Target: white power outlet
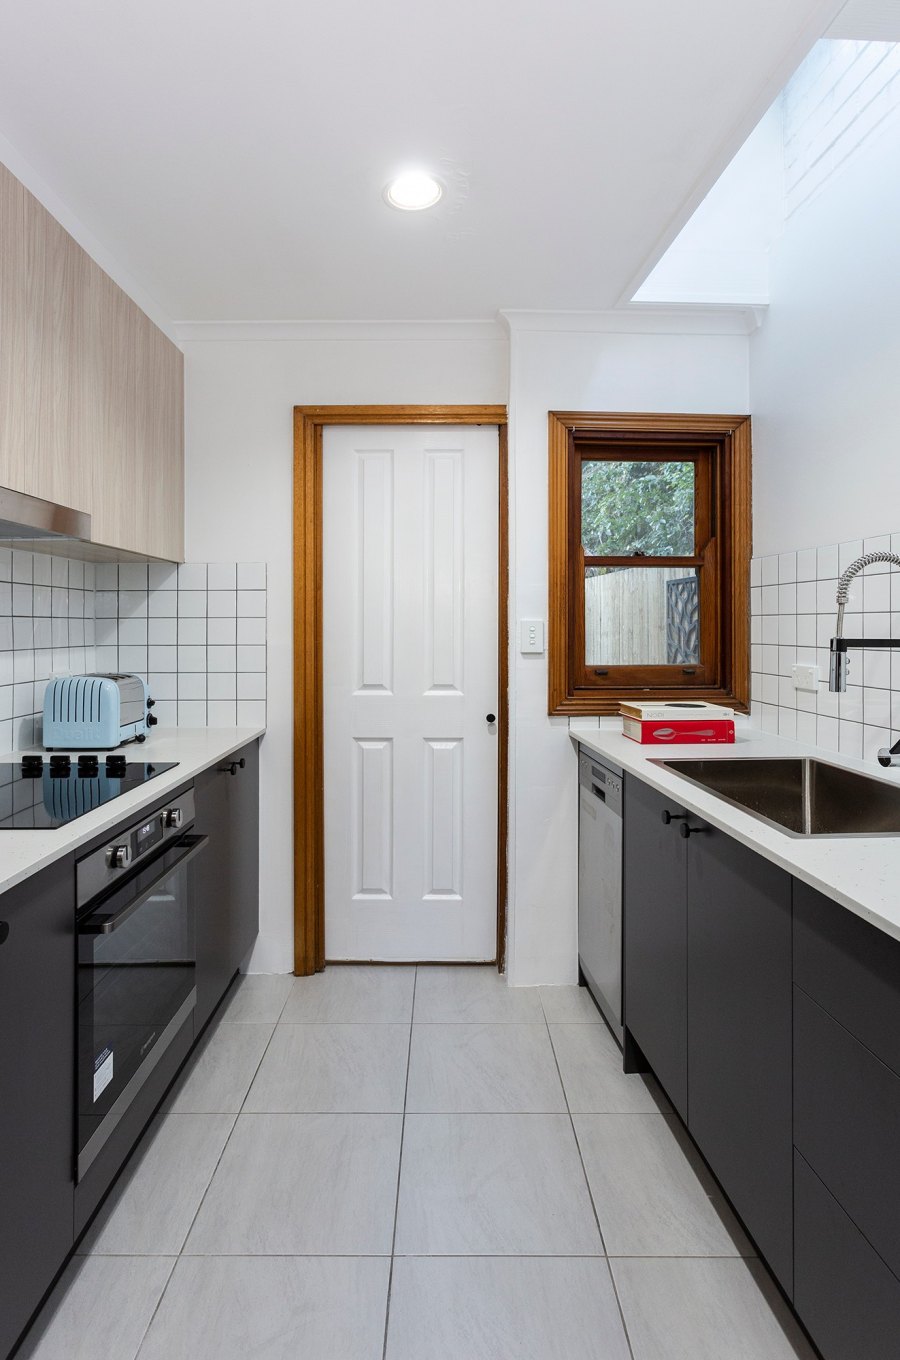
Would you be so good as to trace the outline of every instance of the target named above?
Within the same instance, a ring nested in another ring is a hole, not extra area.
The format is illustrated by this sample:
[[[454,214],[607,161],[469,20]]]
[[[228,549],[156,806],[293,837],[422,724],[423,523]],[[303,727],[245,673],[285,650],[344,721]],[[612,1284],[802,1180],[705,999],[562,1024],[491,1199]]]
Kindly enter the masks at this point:
[[[794,690],[816,692],[819,686],[820,674],[819,666],[814,664],[793,665],[792,672]]]
[[[544,620],[520,620],[520,651],[524,654],[541,654],[545,651],[544,636]]]

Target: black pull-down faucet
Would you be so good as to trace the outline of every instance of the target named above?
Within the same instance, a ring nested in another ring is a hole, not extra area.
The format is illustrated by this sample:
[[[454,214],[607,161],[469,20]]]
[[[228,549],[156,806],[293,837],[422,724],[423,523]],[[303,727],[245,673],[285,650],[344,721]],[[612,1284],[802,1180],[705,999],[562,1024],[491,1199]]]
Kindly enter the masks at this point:
[[[848,650],[853,649],[900,649],[900,639],[882,638],[870,638],[848,639],[843,636],[843,621],[849,586],[852,579],[870,565],[879,562],[888,562],[900,568],[900,557],[890,552],[879,551],[867,554],[857,559],[844,571],[839,580],[836,595],[837,609],[836,634],[830,640],[829,690],[833,692],[846,692],[849,665]],[[881,766],[900,765],[900,740],[890,748],[881,748],[876,755]]]

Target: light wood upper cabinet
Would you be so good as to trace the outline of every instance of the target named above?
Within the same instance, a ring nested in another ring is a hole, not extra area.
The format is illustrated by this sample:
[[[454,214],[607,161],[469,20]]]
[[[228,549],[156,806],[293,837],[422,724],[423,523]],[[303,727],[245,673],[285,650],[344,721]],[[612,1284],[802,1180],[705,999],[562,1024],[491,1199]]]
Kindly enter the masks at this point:
[[[97,265],[92,265],[91,288],[92,320],[90,346],[94,419],[98,433],[93,464],[92,535],[96,542],[151,556],[179,560],[183,557],[183,355],[115,283]]]
[[[136,338],[136,408],[135,413],[136,461],[140,471],[140,483],[135,491],[138,514],[142,525],[138,537],[148,553],[180,560],[183,556],[184,491],[183,456],[183,355],[143,313],[138,313]]]
[[[139,478],[136,456],[135,419],[135,360],[138,308],[97,265],[92,263],[90,286],[92,318],[88,366],[93,397],[93,421],[98,435],[92,465],[92,538],[104,545],[129,548],[138,541],[138,527],[132,490]]]
[[[28,193],[25,202],[26,262],[26,403],[25,414],[26,492],[74,508],[90,512],[92,487],[91,462],[93,455],[90,389],[86,381],[85,362],[89,329],[90,259],[57,221]]]
[[[25,435],[25,330],[26,304],[25,190],[19,181],[0,164],[0,484],[21,491],[25,490],[26,468]]]
[[[92,514],[92,542],[131,553],[176,560],[183,558],[183,355],[5,168],[0,165],[0,484]]]

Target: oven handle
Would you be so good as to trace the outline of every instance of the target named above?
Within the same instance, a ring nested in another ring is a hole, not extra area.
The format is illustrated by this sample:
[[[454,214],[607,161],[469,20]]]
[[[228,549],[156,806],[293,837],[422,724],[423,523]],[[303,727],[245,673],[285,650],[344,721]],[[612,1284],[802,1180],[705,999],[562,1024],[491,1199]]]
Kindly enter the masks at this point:
[[[186,835],[178,842],[186,846],[185,853],[169,863],[164,871],[134,899],[130,900],[126,906],[112,916],[104,917],[102,909],[90,914],[77,924],[79,934],[95,935],[112,933],[151,896],[158,886],[202,851],[209,844],[209,836]]]

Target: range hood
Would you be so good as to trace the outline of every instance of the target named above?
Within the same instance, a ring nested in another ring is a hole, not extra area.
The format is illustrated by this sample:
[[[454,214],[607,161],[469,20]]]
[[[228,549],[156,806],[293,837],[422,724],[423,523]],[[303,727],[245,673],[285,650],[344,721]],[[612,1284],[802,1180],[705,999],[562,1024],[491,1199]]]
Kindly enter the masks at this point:
[[[89,514],[6,488],[0,488],[0,541],[5,545],[25,545],[42,550],[52,550],[52,544],[76,541],[91,542],[91,518]]]
[[[0,486],[0,547],[17,549],[96,562],[147,561],[163,560],[148,554],[92,541],[92,519],[90,514]]]

